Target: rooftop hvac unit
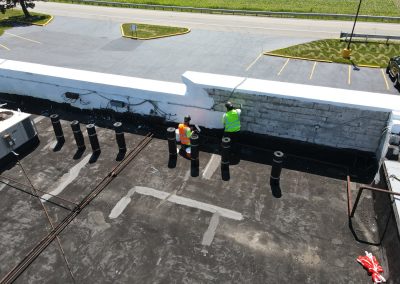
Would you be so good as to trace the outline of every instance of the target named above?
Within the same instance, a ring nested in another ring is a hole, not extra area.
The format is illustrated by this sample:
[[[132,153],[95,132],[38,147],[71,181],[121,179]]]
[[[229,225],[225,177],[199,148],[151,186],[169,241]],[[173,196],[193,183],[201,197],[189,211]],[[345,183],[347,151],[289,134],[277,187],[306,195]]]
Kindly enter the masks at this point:
[[[37,131],[33,121],[30,114],[25,113],[18,111],[14,111],[0,108],[0,159],[6,156],[12,151],[17,150],[19,147],[28,142],[37,136]]]

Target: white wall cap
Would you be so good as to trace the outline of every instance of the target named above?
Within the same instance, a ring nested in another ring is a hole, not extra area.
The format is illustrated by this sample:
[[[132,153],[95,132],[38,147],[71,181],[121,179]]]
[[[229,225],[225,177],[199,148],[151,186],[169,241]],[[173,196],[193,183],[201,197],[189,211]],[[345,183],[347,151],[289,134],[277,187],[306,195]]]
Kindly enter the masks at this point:
[[[324,103],[350,107],[355,107],[373,110],[382,110],[389,111],[396,110],[400,112],[400,97],[386,94],[349,90],[335,88],[298,84],[265,80],[255,79],[246,79],[243,77],[238,77],[188,71],[183,75],[195,83],[207,87],[221,89],[233,89],[237,86],[237,92],[261,95],[265,95],[285,98]]]
[[[384,110],[391,111],[400,109],[400,97],[386,94],[350,90],[316,86],[290,83],[263,80],[253,79],[248,79],[236,90],[241,91],[245,91],[250,93],[265,94],[270,94],[277,97],[283,97],[302,100],[311,101],[343,106],[361,108],[375,110]]]
[[[112,85],[117,87],[121,87],[135,89],[152,92],[163,93],[174,95],[185,96],[186,88],[185,84],[153,80],[103,73],[88,71],[52,66],[10,60],[6,60],[0,63],[0,69],[11,70],[19,72],[26,72],[24,73],[47,76],[51,79],[58,78],[105,85]]]
[[[209,73],[205,73],[192,71],[186,71],[182,76],[183,82],[185,82],[185,78],[193,83],[199,85],[204,88],[214,88],[232,90],[243,81],[246,77],[239,77],[223,75]]]
[[[395,119],[400,120],[400,111],[393,111],[393,119]]]

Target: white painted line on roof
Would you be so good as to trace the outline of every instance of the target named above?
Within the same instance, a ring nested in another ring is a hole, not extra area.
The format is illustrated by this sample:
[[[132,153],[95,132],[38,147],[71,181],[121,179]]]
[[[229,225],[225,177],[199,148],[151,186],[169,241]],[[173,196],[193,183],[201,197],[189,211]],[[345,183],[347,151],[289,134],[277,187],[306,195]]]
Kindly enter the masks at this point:
[[[190,170],[186,170],[188,171],[185,173],[184,180],[183,178],[184,183],[187,182],[188,178],[189,179],[191,171],[190,173]]]
[[[84,158],[77,164],[70,169],[68,173],[65,174],[60,178],[59,183],[56,188],[49,192],[49,194],[45,194],[42,196],[43,202],[50,199],[53,196],[55,196],[59,194],[72,182],[77,178],[82,168],[89,162],[91,155],[92,154],[89,154]]]
[[[38,41],[27,38],[14,34],[7,32],[5,32],[5,34],[10,35],[14,37],[15,37],[28,41],[36,43],[41,44],[41,42],[38,42]]]
[[[280,75],[288,63],[290,59],[288,58],[284,64],[281,69],[278,73],[277,75],[280,76]]]
[[[39,116],[33,119],[33,120],[35,124],[38,123],[45,118],[47,117],[44,116]]]
[[[180,187],[172,192],[164,198],[163,199],[156,207],[157,208],[164,204],[168,199],[171,196],[182,192],[182,191],[186,186],[186,185],[191,173],[190,168],[185,174],[184,179],[183,177],[183,182]]]
[[[202,241],[202,245],[205,246],[210,246],[214,238],[216,230],[218,226],[219,222],[219,216],[220,216],[218,212],[214,213],[210,221],[207,231],[204,233]]]
[[[54,149],[57,144],[57,141],[54,141],[52,140],[46,144],[40,151],[40,152],[44,152],[50,149]]]
[[[385,74],[382,68],[381,71],[386,87],[386,90],[389,90],[389,85]]]
[[[166,199],[170,202],[177,204],[194,208],[213,213],[217,212],[223,217],[235,220],[242,220],[243,218],[242,214],[238,212],[227,209],[213,205],[201,202],[191,199],[175,195],[175,194],[170,195],[169,193],[150,188],[146,187],[136,187],[135,193],[138,193],[143,195],[150,196],[160,199]]]
[[[205,168],[203,173],[202,176],[203,179],[210,179],[218,167],[220,163],[221,159],[221,156],[214,154],[213,153],[208,163]]]
[[[0,48],[1,47],[7,50],[11,50],[9,48],[4,45],[0,44]]]
[[[136,190],[135,187],[131,189],[130,189],[128,193],[122,198],[118,201],[118,202],[114,207],[109,215],[110,220],[111,219],[114,219],[118,217],[125,209],[130,202],[131,202],[131,198],[135,191]]]
[[[8,182],[4,183],[0,183],[0,191],[1,191],[7,186]]]
[[[317,62],[314,62],[313,66],[309,79],[311,80],[313,76],[315,69],[315,68],[317,64]]]
[[[252,66],[260,59],[263,54],[264,53],[260,53],[256,59],[246,68],[246,71],[249,71]]]

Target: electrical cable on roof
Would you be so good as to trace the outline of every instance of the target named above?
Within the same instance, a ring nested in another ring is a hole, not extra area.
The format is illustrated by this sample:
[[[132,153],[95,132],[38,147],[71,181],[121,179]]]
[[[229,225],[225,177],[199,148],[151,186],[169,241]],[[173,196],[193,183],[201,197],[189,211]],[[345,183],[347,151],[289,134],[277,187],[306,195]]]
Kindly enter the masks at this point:
[[[248,78],[246,76],[243,80],[234,87],[229,95],[227,100],[225,101],[229,101],[234,93],[238,87],[244,83]],[[210,108],[213,110],[215,110],[215,106],[221,103],[214,103],[214,105]]]
[[[396,174],[392,174],[388,177],[390,178],[397,179],[395,180],[400,181],[400,178],[395,175]]]

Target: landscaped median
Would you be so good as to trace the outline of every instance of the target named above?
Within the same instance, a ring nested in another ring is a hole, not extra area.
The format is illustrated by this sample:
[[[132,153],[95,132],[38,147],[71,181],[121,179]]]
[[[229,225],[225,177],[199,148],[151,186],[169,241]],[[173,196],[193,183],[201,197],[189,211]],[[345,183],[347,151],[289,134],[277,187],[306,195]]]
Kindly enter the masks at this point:
[[[140,40],[144,40],[155,39],[165,37],[180,35],[190,32],[190,29],[186,28],[178,27],[155,25],[136,23],[125,23],[121,25],[121,32],[123,37],[136,39]]]
[[[6,10],[5,14],[0,13],[0,35],[2,35],[6,29],[12,28],[13,27],[17,25],[38,25],[43,26],[47,24],[51,21],[53,17],[49,15],[36,13],[31,13],[31,17],[27,18],[23,14],[22,10],[14,9],[16,10]]]
[[[264,53],[266,55],[278,56],[292,58],[319,61],[331,62],[361,65],[372,67],[386,67],[391,57],[400,55],[400,42],[388,42],[390,43],[375,41],[353,41],[350,47],[352,51],[350,60],[342,57],[341,52],[343,49],[347,47],[348,42],[338,39],[326,39],[293,46]]]

